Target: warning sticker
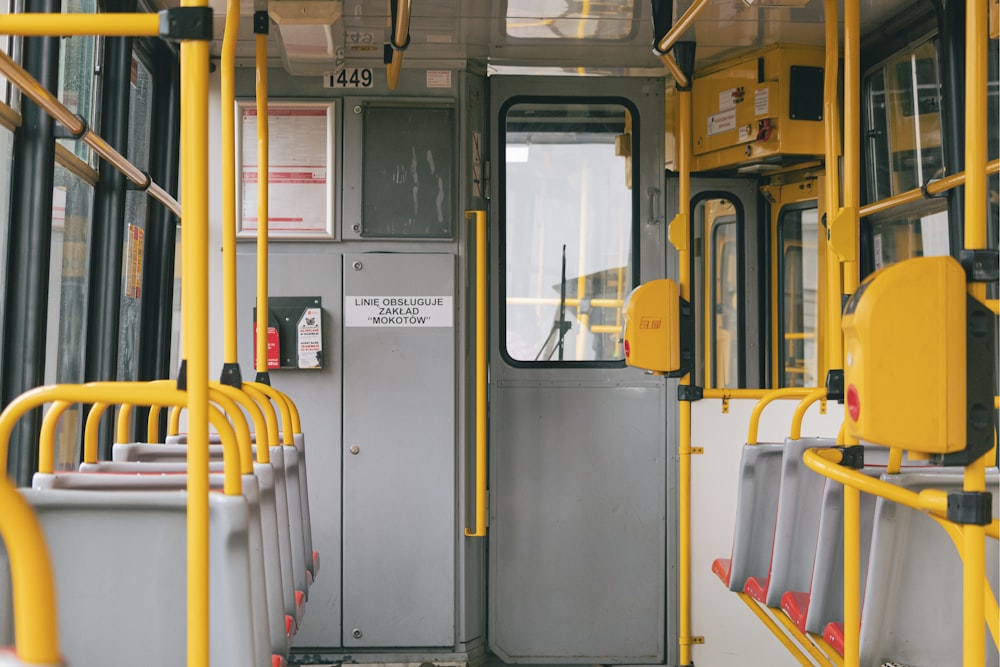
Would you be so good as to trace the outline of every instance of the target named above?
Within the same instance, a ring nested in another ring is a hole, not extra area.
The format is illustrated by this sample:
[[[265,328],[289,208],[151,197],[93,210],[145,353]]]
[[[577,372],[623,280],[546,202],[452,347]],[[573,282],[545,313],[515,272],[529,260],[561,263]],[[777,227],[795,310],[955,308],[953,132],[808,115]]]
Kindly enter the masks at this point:
[[[344,327],[371,327],[394,328],[427,327],[453,327],[453,296],[345,296]]]
[[[708,117],[708,126],[707,131],[708,135],[715,135],[727,131],[732,130],[736,128],[736,109],[730,109]]]
[[[755,116],[765,116],[769,114],[769,88],[760,88],[755,90],[754,95],[754,112]]]
[[[317,308],[306,308],[297,323],[297,362],[298,368],[321,368],[321,310]]]

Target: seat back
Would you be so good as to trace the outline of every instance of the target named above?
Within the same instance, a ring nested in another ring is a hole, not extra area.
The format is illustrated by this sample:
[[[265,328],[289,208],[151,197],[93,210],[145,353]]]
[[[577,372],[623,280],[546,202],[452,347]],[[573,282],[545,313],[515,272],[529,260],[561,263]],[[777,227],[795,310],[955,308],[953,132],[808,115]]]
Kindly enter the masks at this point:
[[[778,498],[783,445],[774,443],[745,445],[741,454],[736,519],[730,569],[729,589],[735,591],[742,592],[746,580],[752,576],[766,576],[769,565]]]
[[[924,513],[878,498],[875,509],[871,548],[860,636],[861,665],[895,662],[913,665],[952,665],[961,662],[963,626],[962,613],[962,561],[953,541],[937,522]],[[927,489],[962,490],[963,474],[952,469],[883,475],[884,480],[915,492]],[[986,573],[993,591],[997,591],[1000,567],[997,540],[986,539]],[[993,516],[997,516],[1000,505],[1000,478],[995,470],[988,475],[986,490],[993,495]],[[986,632],[986,667],[997,667],[1000,657],[991,635]]]

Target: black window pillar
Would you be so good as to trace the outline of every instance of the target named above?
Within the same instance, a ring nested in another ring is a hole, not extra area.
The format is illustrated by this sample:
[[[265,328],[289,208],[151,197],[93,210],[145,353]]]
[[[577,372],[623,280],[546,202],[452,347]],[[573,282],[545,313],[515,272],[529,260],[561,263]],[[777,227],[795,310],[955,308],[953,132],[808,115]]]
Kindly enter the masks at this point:
[[[138,380],[143,381],[169,378],[173,371],[170,366],[173,302],[173,288],[177,218],[162,204],[150,197],[148,201],[142,282],[144,294],[140,307],[140,350]],[[179,138],[179,63],[176,51],[159,39],[142,45],[148,48],[149,60],[153,64],[153,96],[151,116],[150,176],[166,191],[176,197],[178,184]],[[134,438],[144,439],[148,409],[137,410],[134,422]],[[167,414],[161,413],[160,434],[165,433]]]
[[[109,381],[117,379],[118,341],[120,310],[126,180],[113,166],[102,160],[99,166],[100,179],[95,189],[93,221],[90,240],[86,363],[84,374],[86,381]],[[127,154],[133,37],[113,37],[104,39],[100,135],[123,156]],[[99,439],[99,458],[110,459],[114,430],[113,419],[103,419]],[[135,11],[136,3],[132,0],[118,0],[106,3],[108,12]]]
[[[51,222],[55,151],[54,123],[47,113],[25,98],[22,105],[22,124],[15,133],[11,185],[11,200],[4,321],[2,400],[4,407],[22,393],[44,383],[49,272],[51,247]],[[37,467],[37,447],[41,418],[40,410],[35,410],[20,421],[9,442],[8,471],[19,485],[28,485]],[[22,66],[48,90],[57,94],[59,63],[59,39],[50,37],[24,38]],[[60,0],[25,0],[25,12],[60,13]]]

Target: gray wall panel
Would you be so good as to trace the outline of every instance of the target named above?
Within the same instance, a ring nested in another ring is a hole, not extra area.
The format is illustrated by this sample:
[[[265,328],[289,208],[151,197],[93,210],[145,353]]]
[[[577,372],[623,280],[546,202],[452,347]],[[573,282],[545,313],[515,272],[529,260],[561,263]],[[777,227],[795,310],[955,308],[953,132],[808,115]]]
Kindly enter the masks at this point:
[[[419,646],[452,646],[455,638],[455,551],[456,521],[455,477],[455,334],[453,313],[450,326],[418,327],[344,326],[344,355],[343,645],[366,647]],[[347,311],[355,296],[455,296],[455,259],[451,254],[385,254],[348,254],[344,256],[345,325],[353,321]]]

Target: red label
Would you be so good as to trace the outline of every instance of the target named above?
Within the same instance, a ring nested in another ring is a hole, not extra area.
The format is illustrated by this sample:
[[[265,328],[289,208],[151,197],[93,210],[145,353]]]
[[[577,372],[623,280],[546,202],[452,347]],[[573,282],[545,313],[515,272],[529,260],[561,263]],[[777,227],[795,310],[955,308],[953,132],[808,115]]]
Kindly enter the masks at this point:
[[[855,385],[851,384],[848,388],[846,396],[847,402],[848,413],[852,420],[856,422],[858,421],[860,410],[860,401],[858,392]]]
[[[278,330],[274,327],[269,326],[267,332],[267,369],[274,369],[280,368],[280,351]],[[254,366],[257,367],[257,324],[255,321],[254,326]]]

